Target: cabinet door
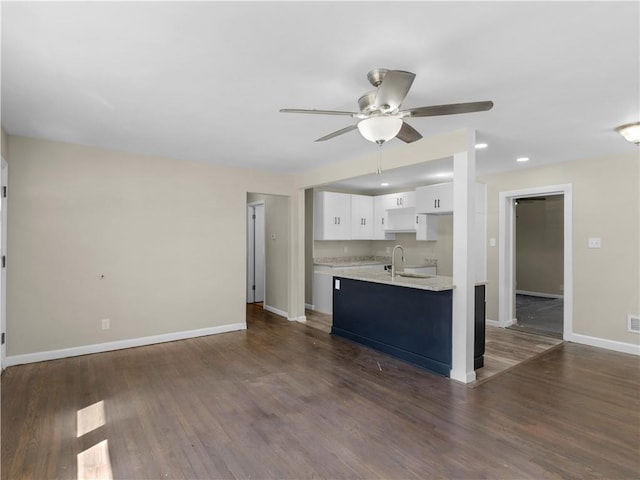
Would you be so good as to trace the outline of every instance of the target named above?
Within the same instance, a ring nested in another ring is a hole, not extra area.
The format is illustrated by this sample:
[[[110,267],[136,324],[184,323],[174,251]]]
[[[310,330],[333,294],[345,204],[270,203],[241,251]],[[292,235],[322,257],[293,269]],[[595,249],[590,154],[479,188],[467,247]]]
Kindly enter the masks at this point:
[[[409,191],[407,192],[401,192],[387,195],[389,204],[388,209],[415,207],[415,191]]]
[[[416,188],[416,207],[418,213],[437,214],[453,213],[453,183],[445,183],[420,187]]]
[[[351,205],[351,195],[331,192],[316,192],[314,199],[314,240],[347,240],[351,238],[351,219],[350,215]]]
[[[378,240],[390,240],[395,239],[395,234],[385,233],[385,230],[388,226],[388,210],[395,199],[389,195],[382,195],[374,197],[374,208],[373,231],[373,239]]]
[[[416,214],[416,219],[417,223],[416,228],[416,240],[427,241],[433,241],[438,239],[437,231],[438,217],[434,215],[420,214]]]
[[[351,195],[351,239],[365,239],[369,240],[373,238],[373,225],[374,221],[373,217],[374,203],[374,198],[370,196],[358,195]]]

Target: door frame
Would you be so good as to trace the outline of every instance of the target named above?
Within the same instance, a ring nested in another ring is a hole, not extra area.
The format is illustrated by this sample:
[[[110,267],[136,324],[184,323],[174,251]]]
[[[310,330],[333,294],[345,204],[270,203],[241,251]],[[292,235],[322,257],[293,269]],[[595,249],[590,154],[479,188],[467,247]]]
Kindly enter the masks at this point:
[[[568,340],[573,332],[573,273],[572,184],[560,184],[499,192],[499,241],[498,292],[498,322],[500,327],[506,327],[515,323],[515,211],[514,200],[521,198],[536,197],[545,195],[564,194],[564,213],[563,226],[564,230],[563,257],[563,274],[564,290],[563,313],[563,339]]]
[[[254,268],[250,268],[254,265],[255,257],[255,246],[254,223],[252,220],[253,211],[256,206],[263,205],[265,217],[266,219],[266,203],[263,199],[259,201],[249,202],[247,206],[247,260],[246,269],[247,273],[246,278],[247,278],[246,289],[247,293],[246,298],[246,303],[254,303],[255,298],[253,289],[251,287],[254,283]],[[263,297],[266,297],[266,237],[265,239],[265,253],[263,273],[263,284],[264,292]],[[263,298],[264,303],[265,298]]]
[[[0,369],[3,371],[6,366],[6,348],[7,344],[6,325],[6,268],[1,268],[0,277],[0,330],[5,336],[5,342],[0,345]],[[7,199],[0,191],[0,214],[1,218],[0,242],[0,256],[7,256]],[[4,157],[0,156],[1,161],[0,170],[0,186],[8,188],[8,163]]]

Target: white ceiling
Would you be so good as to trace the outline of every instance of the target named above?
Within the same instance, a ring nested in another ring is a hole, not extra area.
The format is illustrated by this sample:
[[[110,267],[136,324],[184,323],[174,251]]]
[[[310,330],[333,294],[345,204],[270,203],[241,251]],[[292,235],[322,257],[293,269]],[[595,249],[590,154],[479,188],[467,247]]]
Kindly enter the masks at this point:
[[[371,89],[365,73],[376,67],[410,70],[418,75],[403,107],[490,100],[496,105],[490,112],[414,119],[409,122],[426,137],[466,127],[477,129],[478,137],[490,146],[477,154],[479,174],[638,150],[612,130],[619,125],[640,119],[640,4],[636,2],[407,2],[316,2],[142,2],[138,3],[108,2],[2,2],[2,124],[8,133],[217,164],[235,165],[279,172],[298,172],[373,152],[377,149],[355,131],[326,142],[313,143],[314,139],[354,122],[350,117],[281,114],[280,107],[357,110],[357,98]],[[532,158],[526,165],[514,163],[519,155]],[[405,144],[393,139],[385,148],[401,148]]]

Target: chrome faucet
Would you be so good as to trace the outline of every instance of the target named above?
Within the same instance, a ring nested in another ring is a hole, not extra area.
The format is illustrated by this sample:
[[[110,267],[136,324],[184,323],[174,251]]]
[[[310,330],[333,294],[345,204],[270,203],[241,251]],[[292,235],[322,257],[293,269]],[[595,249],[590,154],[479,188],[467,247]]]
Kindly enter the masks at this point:
[[[394,279],[395,275],[395,253],[397,249],[400,249],[402,252],[401,258],[403,262],[405,261],[404,252],[404,248],[400,245],[395,245],[392,252],[392,265],[391,276],[392,280]]]

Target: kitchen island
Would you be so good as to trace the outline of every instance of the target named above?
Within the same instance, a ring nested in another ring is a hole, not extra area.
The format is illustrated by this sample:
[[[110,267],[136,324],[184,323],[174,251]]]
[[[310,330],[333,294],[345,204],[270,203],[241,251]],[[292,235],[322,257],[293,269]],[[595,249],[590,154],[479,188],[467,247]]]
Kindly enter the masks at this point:
[[[452,294],[454,287],[451,277],[437,276],[420,277],[412,276],[397,276],[392,279],[389,272],[353,269],[353,270],[333,270],[333,319],[332,334],[343,337],[446,376],[450,375],[452,351]],[[478,284],[475,288],[475,316],[474,369],[482,367],[485,341],[485,284]]]

